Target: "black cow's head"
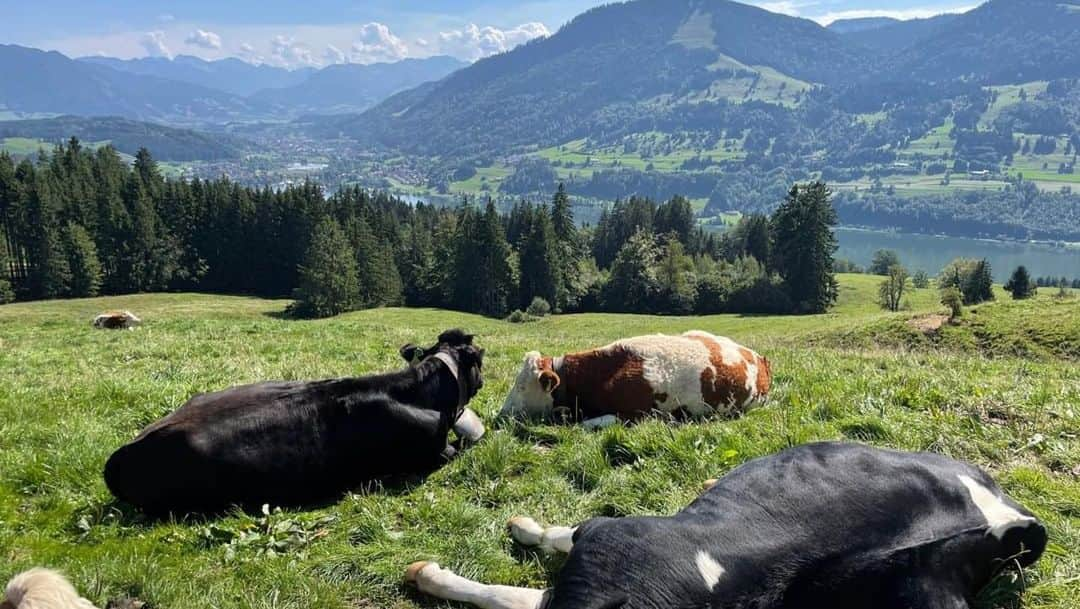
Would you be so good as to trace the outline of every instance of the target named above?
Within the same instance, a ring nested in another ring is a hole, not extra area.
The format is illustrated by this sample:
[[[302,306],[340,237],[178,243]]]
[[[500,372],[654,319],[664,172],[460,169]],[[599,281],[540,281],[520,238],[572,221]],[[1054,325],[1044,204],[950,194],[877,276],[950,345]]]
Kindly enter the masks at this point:
[[[482,370],[484,350],[473,344],[474,336],[459,329],[452,329],[444,332],[439,336],[436,344],[428,348],[421,347],[410,343],[402,347],[399,352],[404,360],[414,366],[440,352],[446,353],[454,358],[458,365],[459,382],[463,384],[466,402],[473,397],[483,387]]]

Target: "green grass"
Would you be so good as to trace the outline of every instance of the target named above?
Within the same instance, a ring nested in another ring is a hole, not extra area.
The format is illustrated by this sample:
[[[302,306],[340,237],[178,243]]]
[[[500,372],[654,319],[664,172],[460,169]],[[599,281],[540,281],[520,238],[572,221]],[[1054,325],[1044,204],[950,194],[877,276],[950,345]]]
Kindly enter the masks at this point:
[[[842,276],[840,303],[833,313],[816,316],[667,318],[594,314],[555,317],[523,326],[446,311],[393,309],[354,313],[326,321],[285,321],[277,316],[287,302],[179,293],[0,306],[0,557],[0,581],[33,564],[60,567],[97,604],[128,593],[161,608],[388,608],[443,607],[406,590],[401,583],[404,566],[417,559],[435,559],[462,574],[497,584],[546,586],[557,572],[558,563],[514,548],[503,529],[509,517],[524,513],[551,524],[571,524],[594,515],[671,514],[696,496],[701,483],[751,458],[807,441],[844,438],[904,449],[930,449],[988,467],[1007,491],[1047,521],[1052,541],[1046,557],[1025,574],[1026,593],[1018,604],[1011,592],[1020,586],[1002,581],[980,599],[977,608],[1071,609],[1080,593],[1080,367],[1075,348],[1080,299],[1058,302],[1043,293],[1036,302],[982,304],[936,341],[904,338],[907,319],[939,310],[933,289],[914,293],[909,313],[883,313],[872,303],[878,277]],[[254,516],[235,515],[210,521],[148,522],[114,504],[99,475],[108,455],[147,424],[174,409],[193,394],[258,380],[322,378],[398,368],[397,348],[407,341],[427,341],[452,325],[470,329],[486,349],[485,388],[472,404],[490,422],[528,349],[559,353],[642,333],[703,329],[733,337],[771,357],[777,382],[768,404],[738,420],[670,426],[657,422],[599,432],[539,425],[493,428],[480,444],[426,480],[404,488],[358,493],[322,509],[273,515],[269,524]],[[137,332],[92,331],[88,320],[102,309],[129,307],[146,321]],[[284,522],[298,531],[278,556],[267,555],[263,539],[244,536]]]
[[[1037,96],[1045,91],[1048,85],[1047,81],[1034,81],[1026,83],[1013,85],[992,86],[987,88],[995,93],[997,97],[980,119],[978,127],[984,130],[991,129],[995,121],[1004,109],[1021,101],[1021,90],[1025,93],[1028,100],[1034,100]]]
[[[39,151],[43,150],[47,152],[53,147],[49,144],[37,139],[18,137],[10,137],[0,140],[0,150],[7,152],[12,155],[25,156],[37,155]]]

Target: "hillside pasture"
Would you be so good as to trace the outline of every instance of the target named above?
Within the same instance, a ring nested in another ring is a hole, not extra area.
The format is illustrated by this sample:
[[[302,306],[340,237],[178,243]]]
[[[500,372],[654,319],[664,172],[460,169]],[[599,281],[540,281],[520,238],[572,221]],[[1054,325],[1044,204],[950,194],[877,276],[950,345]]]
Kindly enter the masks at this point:
[[[495,583],[541,587],[551,583],[560,561],[514,547],[505,533],[506,520],[521,513],[551,524],[572,524],[589,517],[674,513],[697,495],[702,481],[723,474],[745,461],[805,442],[842,439],[910,450],[931,450],[974,462],[990,470],[1008,492],[1046,521],[1052,542],[1044,559],[1021,577],[1004,576],[978,599],[977,609],[1071,609],[1080,595],[1080,331],[1080,299],[1054,300],[1046,289],[1032,302],[999,301],[969,310],[959,325],[912,337],[919,319],[942,312],[935,290],[916,290],[905,313],[882,313],[873,301],[880,277],[841,276],[840,303],[830,314],[804,317],[720,316],[686,318],[596,314],[557,316],[521,326],[448,311],[390,309],[359,312],[324,321],[288,321],[281,317],[286,301],[190,294],[146,295],[0,306],[0,557],[0,581],[34,564],[62,568],[99,607],[115,597],[134,595],[157,609],[193,607],[326,609],[447,607],[409,591],[401,582],[405,565],[431,558],[465,576]],[[100,476],[109,453],[194,394],[266,379],[311,379],[368,373],[401,367],[397,347],[407,342],[427,342],[454,325],[469,329],[486,349],[485,387],[472,404],[491,427],[483,442],[426,480],[359,489],[335,504],[314,509],[152,522],[111,498]],[[674,425],[660,420],[597,432],[537,424],[491,424],[527,350],[558,354],[640,334],[693,329],[728,335],[772,359],[776,385],[768,404],[737,420]],[[102,332],[89,327],[93,315],[110,308],[130,308],[146,322],[136,331]]]

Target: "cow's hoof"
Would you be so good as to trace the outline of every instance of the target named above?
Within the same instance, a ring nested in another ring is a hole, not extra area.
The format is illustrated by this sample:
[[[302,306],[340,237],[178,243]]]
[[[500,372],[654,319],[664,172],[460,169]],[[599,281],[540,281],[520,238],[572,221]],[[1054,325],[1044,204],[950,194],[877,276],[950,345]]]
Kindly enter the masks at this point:
[[[526,517],[519,516],[511,519],[508,524],[511,537],[518,543],[524,546],[533,547],[539,546],[543,540],[544,529],[534,519]]]
[[[437,564],[429,561],[419,561],[413,563],[406,568],[405,579],[407,583],[416,583],[417,580],[421,571],[430,566],[437,566]]]
[[[702,490],[707,491],[713,488],[720,481],[717,479],[710,479],[705,481],[702,485]]]

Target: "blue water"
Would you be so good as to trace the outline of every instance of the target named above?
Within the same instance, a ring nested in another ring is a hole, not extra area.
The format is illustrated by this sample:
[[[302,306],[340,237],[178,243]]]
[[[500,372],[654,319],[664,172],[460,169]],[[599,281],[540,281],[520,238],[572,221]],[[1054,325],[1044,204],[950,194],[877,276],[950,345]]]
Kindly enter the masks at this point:
[[[870,264],[874,253],[879,249],[891,249],[898,253],[902,263],[910,271],[922,270],[933,276],[954,258],[963,257],[989,260],[997,282],[1005,281],[1016,266],[1025,265],[1033,276],[1080,278],[1080,245],[1067,246],[1038,243],[1011,242],[862,230],[839,228],[836,232],[839,244],[837,257],[850,260],[864,267]]]

